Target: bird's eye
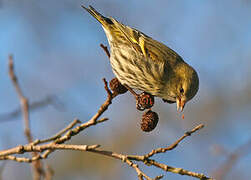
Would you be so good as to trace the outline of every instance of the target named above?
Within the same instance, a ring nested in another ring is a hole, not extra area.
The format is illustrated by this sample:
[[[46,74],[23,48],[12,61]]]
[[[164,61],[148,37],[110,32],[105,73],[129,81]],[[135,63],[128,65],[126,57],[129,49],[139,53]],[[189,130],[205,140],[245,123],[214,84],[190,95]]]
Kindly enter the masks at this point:
[[[180,93],[183,94],[184,93],[184,89],[182,88],[180,88]]]

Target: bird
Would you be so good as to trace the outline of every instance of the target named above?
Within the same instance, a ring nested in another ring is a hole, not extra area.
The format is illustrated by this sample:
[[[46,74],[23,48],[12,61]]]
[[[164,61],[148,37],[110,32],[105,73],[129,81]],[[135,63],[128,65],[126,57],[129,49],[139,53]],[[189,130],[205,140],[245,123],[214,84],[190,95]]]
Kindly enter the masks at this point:
[[[197,73],[194,68],[185,62],[180,55],[179,55],[173,50],[162,43],[152,38],[140,31],[136,29],[123,24],[111,17],[106,17],[101,14],[91,6],[87,7],[81,6],[96,19],[102,26],[107,37],[110,48],[110,64],[115,75],[122,84],[133,89],[140,90],[161,98],[168,103],[176,103],[178,112],[182,112],[186,103],[194,97],[198,91],[199,87],[199,78]]]

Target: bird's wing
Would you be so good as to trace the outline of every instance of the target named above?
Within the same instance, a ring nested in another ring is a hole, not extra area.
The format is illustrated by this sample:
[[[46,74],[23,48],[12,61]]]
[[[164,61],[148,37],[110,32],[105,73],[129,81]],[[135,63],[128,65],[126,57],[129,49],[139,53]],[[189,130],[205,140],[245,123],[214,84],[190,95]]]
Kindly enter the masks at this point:
[[[104,28],[109,30],[109,31],[113,32],[113,36],[118,36],[117,38],[122,35],[131,45],[135,51],[139,54],[143,55],[146,59],[158,64],[167,64],[171,65],[176,63],[176,61],[182,61],[182,58],[175,52],[174,51],[163,44],[155,40],[141,32],[137,30],[124,25],[112,18],[107,18],[103,16],[92,7],[87,8],[83,6],[82,7],[86,10],[95,18],[101,23]]]
[[[113,29],[116,29],[120,36],[121,34],[130,44],[134,49],[136,52],[141,53],[142,53],[142,51],[138,43],[139,37],[139,35],[137,31],[135,31],[131,28],[120,23],[113,18],[109,18],[113,21],[114,25]]]
[[[175,52],[171,49],[169,48],[165,45],[155,40],[141,32],[137,30],[124,25],[118,22],[114,19],[112,17],[112,20],[115,26],[124,36],[132,46],[134,50],[146,57],[146,59],[149,59],[156,63],[162,63],[166,64],[168,60],[168,64],[175,64],[177,60],[182,60],[180,56]]]

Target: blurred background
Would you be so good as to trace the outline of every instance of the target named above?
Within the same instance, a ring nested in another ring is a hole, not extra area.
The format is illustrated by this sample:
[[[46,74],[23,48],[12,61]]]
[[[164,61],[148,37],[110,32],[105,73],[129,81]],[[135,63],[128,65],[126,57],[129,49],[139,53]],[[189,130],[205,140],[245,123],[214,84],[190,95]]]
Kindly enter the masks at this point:
[[[224,165],[229,155],[251,140],[251,0],[224,0],[220,1],[204,0],[178,0],[157,1],[143,0],[135,1],[109,0],[77,1],[69,0],[53,1],[45,0],[41,1],[27,0],[0,0],[0,149],[4,149],[27,143],[23,133],[23,126],[22,117],[19,112],[19,100],[8,75],[8,55],[13,53],[16,73],[22,89],[32,104],[41,102],[31,110],[31,127],[34,138],[44,138],[49,137],[63,128],[77,117],[83,122],[88,120],[96,111],[106,98],[106,93],[103,88],[102,78],[109,80],[114,77],[106,55],[99,46],[100,43],[108,44],[101,25],[79,6],[90,4],[106,16],[111,16],[125,24],[138,29],[157,40],[161,41],[176,51],[190,64],[197,70],[200,78],[200,89],[195,98],[186,105],[184,112],[186,119],[182,120],[181,115],[176,112],[176,105],[167,104],[158,98],[153,109],[159,114],[160,120],[155,130],[149,133],[141,132],[140,123],[142,113],[136,110],[134,97],[128,93],[115,99],[105,115],[111,120],[86,130],[71,140],[70,144],[101,144],[104,149],[127,154],[141,154],[148,153],[151,149],[168,145],[172,143],[186,131],[201,123],[205,124],[205,128],[185,140],[173,151],[155,156],[155,159],[168,165],[215,176]],[[54,179],[59,180],[75,180],[136,179],[137,175],[133,169],[117,160],[95,154],[70,151],[61,151],[51,155],[46,162],[51,165],[55,172]],[[228,180],[248,180],[251,176],[251,155],[250,150],[238,158],[224,178]],[[1,175],[2,180],[31,179],[30,164],[22,164],[8,161],[6,164],[0,163],[3,168]],[[145,173],[152,177],[161,174],[165,175],[164,179],[175,180],[189,180],[193,178],[164,172],[153,167],[146,167],[140,164]]]

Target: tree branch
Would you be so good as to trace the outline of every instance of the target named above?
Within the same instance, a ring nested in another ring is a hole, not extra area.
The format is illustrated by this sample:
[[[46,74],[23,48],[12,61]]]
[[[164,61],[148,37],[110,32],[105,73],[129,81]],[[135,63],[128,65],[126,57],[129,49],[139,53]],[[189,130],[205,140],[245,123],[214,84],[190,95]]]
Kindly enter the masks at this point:
[[[14,87],[19,98],[23,116],[24,124],[24,132],[27,139],[30,144],[33,140],[33,138],[30,130],[29,113],[29,104],[28,99],[24,96],[22,91],[19,85],[17,77],[15,74],[14,69],[14,67],[13,58],[11,54],[9,57],[9,76],[12,81]],[[42,164],[40,161],[37,161],[32,164],[33,166],[33,176],[34,180],[39,180],[41,177],[43,173],[43,169]],[[32,156],[36,156],[37,155],[35,152],[31,152]]]
[[[29,111],[36,110],[42,108],[46,106],[51,105],[57,109],[62,109],[62,105],[59,103],[57,103],[57,97],[52,95],[50,95],[38,101],[35,101],[29,104]],[[18,117],[21,113],[22,115],[22,108],[17,108],[11,112],[5,113],[0,114],[0,123],[5,122],[9,122],[10,120],[14,120],[14,118]]]
[[[251,153],[251,139],[249,139],[246,143],[237,148],[234,152],[228,154],[228,155],[224,163],[213,172],[212,175],[215,179],[220,180],[226,179],[225,178],[226,176],[238,161],[241,158]]]
[[[177,174],[190,176],[204,180],[212,180],[212,178],[205,176],[207,175],[197,173],[180,168],[177,168],[160,163],[148,157],[150,153],[143,155],[128,155],[120,154],[115,152],[99,149],[100,145],[77,145],[59,144],[55,144],[55,141],[51,143],[43,145],[34,145],[37,143],[44,142],[42,141],[37,141],[36,143],[30,144],[23,146],[19,146],[10,150],[6,150],[5,152],[0,152],[0,160],[11,160],[19,162],[24,162],[29,163],[35,161],[39,159],[45,159],[49,156],[45,153],[49,151],[50,153],[56,150],[67,150],[86,151],[107,156],[110,157],[121,160],[123,162],[134,168],[137,174],[139,179],[144,178],[148,180],[153,180],[141,171],[137,164],[132,161],[138,161],[143,163],[149,166],[154,166],[168,172],[176,173]],[[180,138],[174,143],[168,147],[174,149],[177,145],[180,142],[186,137],[197,131],[203,127],[202,125],[198,125],[192,130],[187,132]],[[22,154],[26,152],[46,152],[43,154],[32,158],[28,158],[12,156],[14,154]],[[159,151],[159,149],[163,149],[165,150],[168,148],[160,148],[152,151],[151,156],[155,155],[153,154],[163,153],[163,151]],[[68,134],[72,134],[73,130],[69,130],[62,138],[62,139],[70,139],[64,136]],[[85,123],[85,128],[89,127],[89,123],[91,120]],[[158,176],[153,179],[159,179],[164,176]],[[76,130],[82,125],[75,127]],[[95,123],[103,122],[101,118],[101,120]]]
[[[188,131],[181,137],[175,142],[169,146],[165,148],[160,148],[152,150],[152,151],[144,156],[144,158],[149,158],[156,154],[161,153],[165,153],[167,151],[173,150],[175,148],[179,145],[179,143],[187,137],[190,136],[197,131],[198,131],[204,127],[204,126],[205,125],[201,124],[197,126],[190,131]]]

